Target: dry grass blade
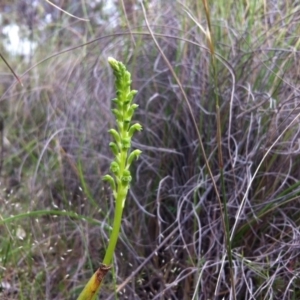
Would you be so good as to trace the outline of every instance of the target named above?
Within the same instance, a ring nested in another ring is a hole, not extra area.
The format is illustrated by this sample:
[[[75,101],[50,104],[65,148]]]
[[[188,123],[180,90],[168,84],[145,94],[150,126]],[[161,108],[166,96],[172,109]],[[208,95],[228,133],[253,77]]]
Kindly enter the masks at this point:
[[[54,4],[54,3],[49,0],[44,0],[48,3],[57,9],[61,11],[67,15],[78,20],[83,21],[89,21],[88,19],[80,18],[76,16],[71,14],[65,10],[64,10],[58,6]]]
[[[12,73],[16,79],[21,85],[22,87],[23,85],[20,79],[14,71],[13,69],[6,60],[0,52],[0,56],[6,65]]]

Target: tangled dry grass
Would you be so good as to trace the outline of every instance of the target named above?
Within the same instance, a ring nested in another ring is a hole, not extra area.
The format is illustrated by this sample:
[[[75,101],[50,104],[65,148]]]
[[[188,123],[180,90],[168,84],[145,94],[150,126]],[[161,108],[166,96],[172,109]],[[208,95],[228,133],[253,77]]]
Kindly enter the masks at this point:
[[[113,97],[113,78],[106,62],[108,56],[113,56],[124,62],[132,72],[134,88],[139,91],[136,98],[139,105],[137,118],[145,129],[134,142],[144,152],[135,169],[135,176],[125,210],[122,231],[111,276],[116,285],[104,285],[102,299],[233,299],[233,285],[237,299],[299,299],[299,294],[299,159],[299,93],[297,85],[299,75],[298,26],[299,3],[292,1],[257,1],[253,4],[217,1],[210,8],[214,46],[218,60],[216,64],[217,81],[212,77],[212,63],[206,35],[198,27],[207,25],[203,5],[194,1],[150,1],[146,9],[147,19],[164,54],[174,69],[186,94],[198,127],[213,177],[209,173],[189,108],[169,67],[148,31],[145,17],[137,1],[120,2],[113,11],[106,12],[103,2],[65,1],[61,7],[76,16],[90,19],[89,23],[73,18],[45,3],[30,6],[30,1],[22,0],[15,4],[21,9],[17,12],[10,10],[11,4],[3,5],[11,14],[1,22],[17,22],[25,33],[39,44],[29,58],[5,54],[17,73],[22,75],[23,88],[16,83],[3,64],[0,82],[1,95],[0,108],[4,124],[0,240],[0,280],[3,293],[12,293],[16,299],[75,299],[87,279],[100,263],[105,251],[114,205],[107,186],[101,182],[101,176],[107,172],[110,160],[108,129],[112,124],[110,101]],[[222,223],[225,208],[218,203],[213,181],[227,206],[230,232],[235,228],[231,239],[234,285],[230,280],[230,265],[226,251],[225,229]],[[216,97],[219,97],[221,132],[217,132]],[[223,167],[218,156],[218,138],[221,142]],[[50,13],[52,21],[48,24],[42,16]]]

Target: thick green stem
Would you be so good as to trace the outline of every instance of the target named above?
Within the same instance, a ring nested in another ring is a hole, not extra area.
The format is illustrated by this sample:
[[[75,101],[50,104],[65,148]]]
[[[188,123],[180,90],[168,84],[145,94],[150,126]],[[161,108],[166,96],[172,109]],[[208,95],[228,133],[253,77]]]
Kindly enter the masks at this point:
[[[112,231],[110,236],[109,243],[103,262],[106,266],[107,265],[111,264],[113,256],[118,239],[119,234],[121,225],[123,211],[123,207],[122,203],[124,203],[126,196],[121,195],[117,195],[118,199],[116,199],[116,203],[114,219]]]

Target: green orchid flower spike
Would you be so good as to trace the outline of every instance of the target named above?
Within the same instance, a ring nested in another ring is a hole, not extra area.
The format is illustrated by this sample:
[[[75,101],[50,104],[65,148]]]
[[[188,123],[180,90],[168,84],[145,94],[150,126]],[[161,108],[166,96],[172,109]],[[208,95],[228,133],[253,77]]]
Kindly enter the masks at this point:
[[[110,129],[109,132],[114,140],[109,145],[115,159],[111,162],[110,169],[112,175],[107,174],[102,179],[108,182],[112,190],[115,201],[115,213],[112,231],[110,236],[109,243],[102,265],[99,268],[93,275],[79,296],[77,300],[95,300],[100,289],[102,280],[109,269],[112,261],[119,234],[125,202],[132,178],[130,171],[130,167],[133,161],[139,157],[142,152],[138,149],[131,151],[131,140],[135,132],[143,130],[139,123],[131,124],[131,120],[138,105],[132,102],[137,92],[136,90],[131,90],[131,74],[127,71],[125,66],[120,62],[109,56],[108,61],[113,71],[115,78],[116,98],[112,100],[114,104],[112,111],[116,119],[116,129]]]

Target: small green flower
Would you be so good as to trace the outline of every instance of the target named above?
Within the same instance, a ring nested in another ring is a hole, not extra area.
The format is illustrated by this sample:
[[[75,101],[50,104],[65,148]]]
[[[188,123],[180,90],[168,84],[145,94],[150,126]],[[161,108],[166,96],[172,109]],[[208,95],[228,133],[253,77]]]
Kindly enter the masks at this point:
[[[137,149],[133,151],[132,151],[129,156],[127,162],[128,167],[130,166],[134,159],[136,159],[137,160],[141,154],[142,152],[141,150]]]
[[[127,138],[123,138],[121,142],[122,148],[122,149],[126,150],[130,149],[131,145],[131,138],[125,137]]]
[[[116,161],[112,161],[114,162],[111,162],[110,169],[113,174],[117,175],[120,169],[119,165]]]
[[[129,186],[130,183],[132,179],[131,174],[129,170],[124,170],[123,175],[121,179],[122,185],[125,186]]]
[[[130,127],[128,133],[129,137],[131,138],[136,131],[140,131],[142,130],[142,126],[138,123],[136,123]]]
[[[117,190],[116,189],[115,181],[114,181],[113,177],[109,175],[106,175],[102,177],[103,181],[107,181],[110,185],[113,191]]]

